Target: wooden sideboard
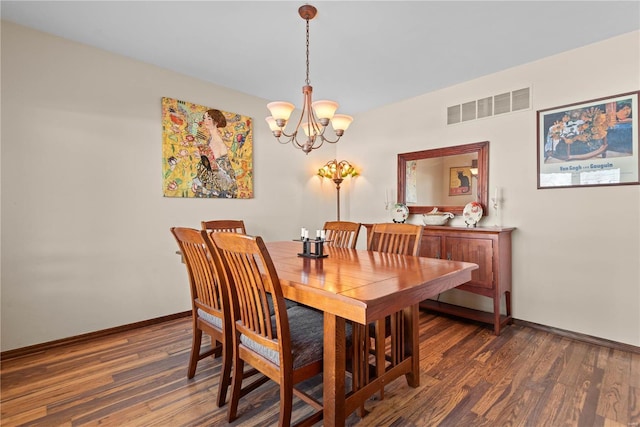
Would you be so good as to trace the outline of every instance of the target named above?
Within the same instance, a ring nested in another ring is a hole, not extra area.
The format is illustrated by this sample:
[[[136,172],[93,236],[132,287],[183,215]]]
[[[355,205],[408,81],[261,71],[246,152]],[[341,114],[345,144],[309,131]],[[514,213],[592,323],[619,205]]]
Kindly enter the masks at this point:
[[[502,327],[512,322],[511,308],[512,268],[511,232],[516,228],[500,227],[479,227],[473,228],[446,226],[424,226],[423,236],[421,244],[420,255],[426,257],[471,262],[479,265],[479,269],[472,272],[472,280],[457,287],[457,289],[492,298],[493,302],[493,312],[487,312],[429,299],[420,302],[420,308],[461,317],[481,322],[493,324],[495,335],[499,335]],[[506,314],[502,315],[500,311],[501,297],[505,295]],[[363,224],[367,231],[366,238],[370,235],[372,224]]]
[[[470,262],[478,264],[480,268],[472,273],[472,280],[457,287],[458,289],[491,298],[493,302],[493,313],[468,308],[432,300],[426,300],[420,303],[421,308],[462,317],[482,322],[494,324],[494,334],[499,335],[502,327],[512,322],[511,307],[511,281],[512,275],[511,258],[511,233],[515,228],[491,227],[468,228],[445,226],[425,226],[421,246],[421,256]],[[503,293],[505,297],[506,315],[500,315],[500,304]]]

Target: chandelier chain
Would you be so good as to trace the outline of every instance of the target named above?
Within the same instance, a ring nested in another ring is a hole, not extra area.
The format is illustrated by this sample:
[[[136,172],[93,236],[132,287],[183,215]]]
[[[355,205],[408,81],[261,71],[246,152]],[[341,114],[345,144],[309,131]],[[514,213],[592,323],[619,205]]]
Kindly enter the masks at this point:
[[[306,19],[306,81],[305,79],[306,85],[310,85],[309,72],[309,19]]]

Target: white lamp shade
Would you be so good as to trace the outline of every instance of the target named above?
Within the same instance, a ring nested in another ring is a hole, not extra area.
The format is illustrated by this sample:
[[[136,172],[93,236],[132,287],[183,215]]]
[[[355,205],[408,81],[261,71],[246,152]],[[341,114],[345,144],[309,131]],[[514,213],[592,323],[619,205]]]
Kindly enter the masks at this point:
[[[275,131],[280,130],[280,129],[275,120],[272,116],[269,116],[265,118],[265,119],[269,126],[271,131]]]
[[[316,126],[316,128],[315,128],[308,122],[302,122],[300,126],[304,131],[304,132],[307,136],[308,137],[314,135],[314,136],[318,134],[318,130],[316,129],[320,126]]]
[[[312,107],[314,111],[317,118],[320,119],[329,119],[329,120],[333,117],[335,113],[338,108],[339,104],[336,102],[328,100],[319,100],[312,103]]]
[[[331,121],[333,129],[335,130],[339,130],[346,131],[348,127],[349,127],[353,120],[354,119],[350,116],[341,114],[338,114],[334,115]]]
[[[283,119],[281,120],[287,121],[295,107],[293,104],[287,102],[278,101],[272,102],[267,104],[267,107],[271,113],[274,120]]]

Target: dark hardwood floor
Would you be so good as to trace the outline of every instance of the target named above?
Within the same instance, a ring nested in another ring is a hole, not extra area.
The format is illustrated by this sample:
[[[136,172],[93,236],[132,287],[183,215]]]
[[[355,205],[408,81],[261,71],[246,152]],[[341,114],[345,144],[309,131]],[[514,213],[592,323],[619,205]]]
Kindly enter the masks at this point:
[[[384,400],[370,399],[365,407],[370,413],[361,419],[354,413],[347,419],[350,426],[640,426],[640,354],[590,344],[520,325],[511,325],[497,338],[486,326],[422,312],[420,320],[421,352],[421,386],[415,389],[408,387],[403,377],[386,386]],[[201,360],[194,380],[187,380],[186,375],[191,336],[190,318],[183,318],[3,361],[1,368],[1,426],[226,426],[277,425],[278,391],[276,384],[268,383],[240,401],[238,421],[226,423],[226,407],[216,408],[215,396],[220,366],[219,360]],[[310,408],[294,398],[294,420]],[[321,396],[321,382],[320,378],[307,382],[308,389]]]

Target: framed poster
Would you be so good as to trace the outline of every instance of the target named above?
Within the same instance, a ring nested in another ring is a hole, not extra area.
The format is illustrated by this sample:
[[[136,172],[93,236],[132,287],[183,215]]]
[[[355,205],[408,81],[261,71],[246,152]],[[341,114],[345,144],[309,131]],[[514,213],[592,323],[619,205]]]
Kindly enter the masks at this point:
[[[639,175],[640,166],[638,152],[638,143],[640,136],[638,124],[638,96],[640,92],[634,92],[537,111],[537,139],[538,189],[568,187],[640,184]]]
[[[245,116],[170,98],[163,97],[162,102],[162,147],[163,193],[165,197],[243,199],[253,198],[253,146],[252,119]]]
[[[450,168],[449,179],[449,196],[453,196],[468,195],[472,193],[471,181],[472,179],[471,168],[468,166],[464,167],[454,167]]]

